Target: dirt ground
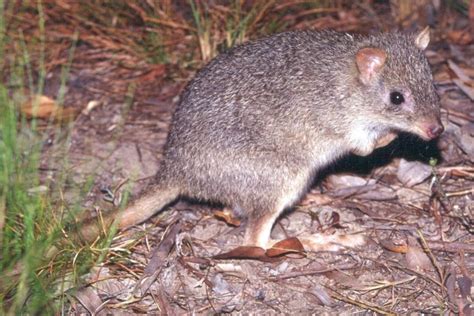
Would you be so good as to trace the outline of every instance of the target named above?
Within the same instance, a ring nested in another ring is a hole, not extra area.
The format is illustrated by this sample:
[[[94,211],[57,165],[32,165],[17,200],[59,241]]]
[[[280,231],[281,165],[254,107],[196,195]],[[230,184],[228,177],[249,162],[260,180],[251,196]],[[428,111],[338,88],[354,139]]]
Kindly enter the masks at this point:
[[[363,234],[367,239],[366,246],[334,253],[329,252],[294,254],[273,262],[250,260],[214,260],[213,256],[241,245],[245,223],[236,227],[216,216],[221,207],[181,201],[143,224],[116,235],[105,261],[84,277],[86,285],[72,296],[70,311],[76,314],[97,311],[96,315],[241,313],[246,314],[364,314],[370,311],[382,314],[434,314],[455,312],[465,315],[472,313],[472,277],[474,269],[473,221],[474,217],[474,105],[461,81],[472,91],[474,79],[474,46],[449,43],[440,30],[435,30],[435,39],[427,51],[441,99],[443,122],[447,131],[437,141],[425,143],[409,135],[403,135],[389,146],[366,158],[348,157],[328,169],[301,203],[291,212],[284,215],[275,226],[272,237],[278,239],[319,232],[330,235],[336,233]],[[192,74],[179,70],[179,65],[153,65],[137,60],[132,69],[92,58],[94,48],[78,45],[75,55],[89,57],[90,65],[72,65],[68,80],[65,105],[83,111],[75,118],[72,136],[68,141],[69,190],[65,198],[73,201],[92,178],[93,184],[86,201],[80,202],[92,215],[115,208],[107,199],[107,188],[118,200],[126,188],[134,197],[152,180],[158,166],[172,114],[180,93]],[[45,94],[55,98],[59,84],[59,68],[48,76]],[[45,148],[45,169],[53,160],[62,161],[64,154],[52,146]],[[435,168],[427,165],[431,156],[439,159]]]

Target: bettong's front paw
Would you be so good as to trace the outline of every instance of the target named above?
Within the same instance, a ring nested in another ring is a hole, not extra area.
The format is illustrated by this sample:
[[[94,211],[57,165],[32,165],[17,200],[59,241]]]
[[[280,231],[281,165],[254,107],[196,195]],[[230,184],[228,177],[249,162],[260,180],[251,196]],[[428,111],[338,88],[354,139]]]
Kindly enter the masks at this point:
[[[387,146],[389,144],[399,135],[393,132],[389,132],[389,133],[383,136],[376,141],[374,150],[375,149]]]
[[[379,138],[372,143],[364,147],[362,147],[356,148],[352,150],[352,153],[357,155],[360,156],[367,156],[371,154],[375,149],[384,147],[391,143],[398,135],[397,134],[393,132],[389,132],[389,133]]]

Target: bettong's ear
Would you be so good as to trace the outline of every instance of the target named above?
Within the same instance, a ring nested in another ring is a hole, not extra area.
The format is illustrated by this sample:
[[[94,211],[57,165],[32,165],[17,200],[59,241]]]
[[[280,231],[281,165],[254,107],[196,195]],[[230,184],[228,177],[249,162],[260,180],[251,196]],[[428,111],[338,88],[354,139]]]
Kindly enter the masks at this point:
[[[364,85],[370,85],[377,77],[384,67],[387,56],[386,52],[384,50],[377,48],[367,47],[359,50],[356,55],[356,63],[359,73],[359,78]]]
[[[429,26],[426,26],[421,32],[416,35],[415,40],[415,46],[421,50],[425,50],[427,47],[430,41],[430,30]]]

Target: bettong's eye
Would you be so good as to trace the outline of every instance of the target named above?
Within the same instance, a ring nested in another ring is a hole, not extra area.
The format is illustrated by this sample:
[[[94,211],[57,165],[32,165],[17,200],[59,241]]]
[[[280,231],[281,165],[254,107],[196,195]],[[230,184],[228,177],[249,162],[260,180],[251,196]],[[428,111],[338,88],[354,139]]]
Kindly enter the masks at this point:
[[[403,94],[397,91],[395,91],[390,93],[390,99],[391,103],[395,105],[399,105],[406,101],[403,95]]]

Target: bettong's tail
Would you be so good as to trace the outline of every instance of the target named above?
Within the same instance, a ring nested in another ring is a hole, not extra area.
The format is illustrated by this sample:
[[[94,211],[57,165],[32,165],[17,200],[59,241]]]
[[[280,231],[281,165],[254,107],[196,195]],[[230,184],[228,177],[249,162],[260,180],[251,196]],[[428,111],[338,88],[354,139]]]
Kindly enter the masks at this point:
[[[124,209],[117,209],[104,214],[101,222],[97,217],[83,222],[79,229],[80,238],[86,241],[91,241],[98,237],[102,232],[113,224],[117,225],[117,229],[123,230],[140,223],[146,220],[161,210],[167,205],[177,199],[179,195],[179,190],[161,185],[152,185],[140,196],[134,200]]]

